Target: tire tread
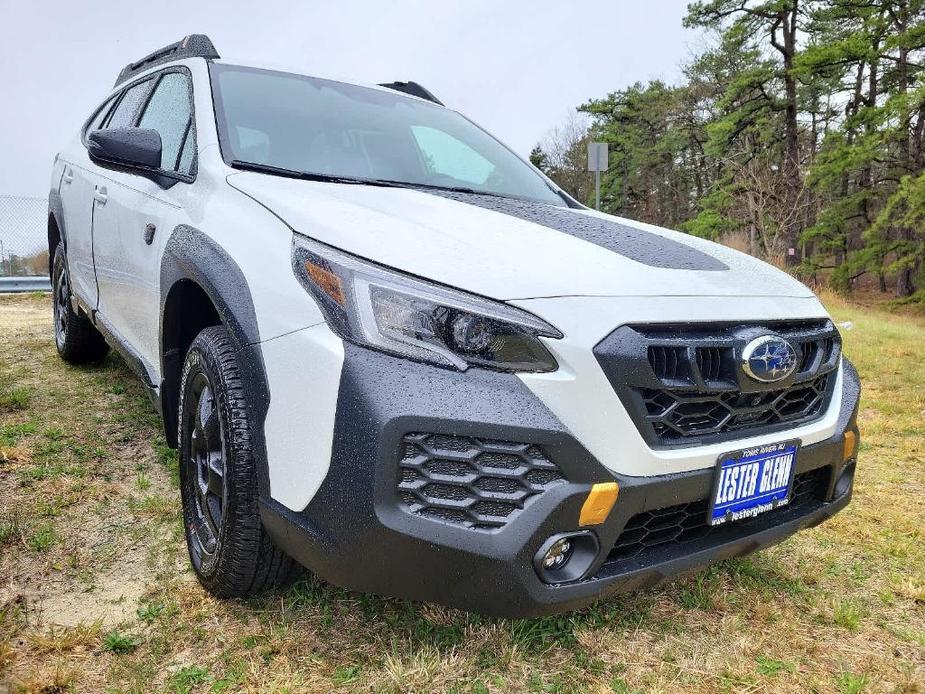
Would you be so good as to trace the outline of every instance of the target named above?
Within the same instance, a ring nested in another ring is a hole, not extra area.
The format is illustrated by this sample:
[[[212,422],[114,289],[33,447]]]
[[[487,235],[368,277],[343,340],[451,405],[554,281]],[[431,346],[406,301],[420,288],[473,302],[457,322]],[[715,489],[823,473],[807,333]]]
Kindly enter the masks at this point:
[[[213,372],[209,378],[218,377],[213,385],[220,413],[227,428],[225,481],[227,501],[222,520],[224,531],[214,572],[206,576],[198,573],[199,579],[208,590],[219,597],[228,598],[243,597],[288,584],[301,573],[301,567],[274,544],[263,527],[258,504],[257,464],[253,453],[246,394],[233,342],[223,325],[204,328],[194,340],[189,352],[198,351],[206,367]],[[187,357],[181,389],[185,386],[189,361]],[[182,421],[183,396],[181,392],[180,408]]]

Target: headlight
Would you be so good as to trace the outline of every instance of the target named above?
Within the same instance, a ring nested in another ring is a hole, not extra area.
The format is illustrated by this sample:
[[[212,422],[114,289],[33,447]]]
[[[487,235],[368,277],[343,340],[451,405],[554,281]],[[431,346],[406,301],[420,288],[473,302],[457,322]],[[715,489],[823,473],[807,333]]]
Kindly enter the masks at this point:
[[[556,361],[538,337],[562,338],[561,332],[531,314],[511,306],[417,279],[354,257],[294,234],[292,259],[294,272],[301,283],[318,301],[331,328],[344,339],[357,344],[409,358],[464,370],[472,365],[501,371],[548,372],[557,369]]]

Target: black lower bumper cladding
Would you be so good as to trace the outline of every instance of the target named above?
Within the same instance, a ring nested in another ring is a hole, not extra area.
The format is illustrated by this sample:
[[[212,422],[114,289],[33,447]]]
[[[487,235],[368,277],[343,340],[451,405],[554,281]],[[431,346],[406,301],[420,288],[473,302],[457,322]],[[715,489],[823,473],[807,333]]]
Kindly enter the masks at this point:
[[[321,578],[353,590],[434,602],[495,616],[530,617],[579,608],[612,593],[650,586],[667,577],[775,544],[797,531],[822,522],[846,506],[851,498],[854,466],[842,463],[844,430],[855,430],[860,385],[855,370],[846,360],[841,415],[833,438],[801,448],[797,466],[798,479],[805,480],[791,504],[750,520],[716,528],[704,527],[705,505],[713,480],[713,469],[645,478],[615,476],[590,454],[516,376],[475,370],[464,373],[413,363],[346,344],[330,470],[312,502],[302,512],[293,512],[269,499],[262,501],[262,520],[276,543]],[[481,528],[417,514],[401,499],[401,461],[405,436],[414,431],[536,446],[557,466],[565,480],[532,495],[502,528]],[[617,480],[620,488],[619,499],[604,524],[592,528],[600,552],[580,580],[551,585],[540,579],[534,561],[537,551],[553,535],[576,530],[581,507],[593,483]]]

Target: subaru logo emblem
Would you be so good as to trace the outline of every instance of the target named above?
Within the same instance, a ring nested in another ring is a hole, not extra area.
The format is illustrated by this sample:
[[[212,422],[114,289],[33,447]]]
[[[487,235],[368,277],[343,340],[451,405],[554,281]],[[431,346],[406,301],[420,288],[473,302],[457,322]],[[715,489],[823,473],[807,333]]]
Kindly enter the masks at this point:
[[[742,369],[752,379],[765,383],[777,382],[785,379],[793,373],[797,367],[797,356],[794,347],[784,339],[775,336],[767,335],[753,340],[747,344],[742,353]]]

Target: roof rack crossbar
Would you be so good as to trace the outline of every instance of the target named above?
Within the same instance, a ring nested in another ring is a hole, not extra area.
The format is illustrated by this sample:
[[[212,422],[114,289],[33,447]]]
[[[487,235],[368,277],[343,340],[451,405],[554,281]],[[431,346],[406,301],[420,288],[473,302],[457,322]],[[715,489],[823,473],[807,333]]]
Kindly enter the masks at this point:
[[[379,83],[380,86],[411,95],[427,100],[442,106],[444,105],[434,94],[418,83],[413,81],[403,82],[399,81],[388,83]]]
[[[191,34],[176,42],[159,49],[136,61],[128,64],[120,72],[115,83],[114,87],[141,71],[162,63],[177,60],[194,57],[201,57],[207,59],[216,59],[220,57],[208,36],[201,34]]]

